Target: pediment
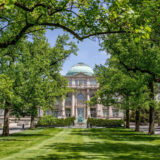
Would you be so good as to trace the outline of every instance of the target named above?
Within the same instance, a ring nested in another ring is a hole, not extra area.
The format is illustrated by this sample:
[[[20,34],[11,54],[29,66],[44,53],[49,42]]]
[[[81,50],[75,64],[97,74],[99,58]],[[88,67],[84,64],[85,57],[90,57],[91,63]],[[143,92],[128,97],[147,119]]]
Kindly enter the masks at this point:
[[[79,77],[77,78],[81,77],[79,78],[87,77],[91,77],[86,74],[81,72],[76,74],[72,77]]]

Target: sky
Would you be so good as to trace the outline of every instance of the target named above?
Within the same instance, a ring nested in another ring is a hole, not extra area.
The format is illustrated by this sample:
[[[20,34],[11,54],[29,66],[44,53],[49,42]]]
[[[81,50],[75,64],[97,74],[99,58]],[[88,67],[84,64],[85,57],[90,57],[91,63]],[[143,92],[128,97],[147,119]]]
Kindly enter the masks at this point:
[[[75,42],[79,49],[77,53],[77,56],[73,55],[73,54],[69,56],[66,60],[63,65],[63,68],[61,72],[62,75],[65,75],[72,66],[80,62],[82,62],[88,65],[92,68],[94,68],[95,64],[104,64],[106,60],[109,56],[103,51],[99,51],[100,47],[97,39],[93,41],[94,40],[87,39],[82,42],[77,43],[77,40],[72,38],[71,34],[70,36],[71,40]],[[46,32],[46,36],[48,40],[48,41],[52,47],[53,47],[56,41],[58,35],[62,35],[65,33],[62,30],[58,29],[53,31],[49,30]]]

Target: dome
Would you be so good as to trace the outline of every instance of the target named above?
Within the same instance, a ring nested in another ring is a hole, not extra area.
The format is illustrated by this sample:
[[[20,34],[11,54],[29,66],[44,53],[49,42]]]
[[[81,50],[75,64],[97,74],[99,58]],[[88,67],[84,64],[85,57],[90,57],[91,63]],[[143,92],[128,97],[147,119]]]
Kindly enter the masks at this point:
[[[66,75],[66,76],[70,76],[74,75],[78,73],[83,73],[89,76],[92,76],[94,73],[92,68],[87,65],[83,63],[79,63],[75,65],[70,68]]]

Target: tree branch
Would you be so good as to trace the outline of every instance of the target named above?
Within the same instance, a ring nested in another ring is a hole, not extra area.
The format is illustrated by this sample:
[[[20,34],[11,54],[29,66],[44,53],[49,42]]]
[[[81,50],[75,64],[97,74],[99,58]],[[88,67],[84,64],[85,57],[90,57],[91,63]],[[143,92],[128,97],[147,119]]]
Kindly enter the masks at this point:
[[[17,6],[17,7],[29,12],[33,12],[34,9],[38,7],[42,7],[47,8],[47,6],[43,4],[39,3],[35,4],[33,7],[29,8],[17,2],[16,1],[15,6]]]
[[[16,44],[19,39],[24,35],[27,30],[28,29],[33,26],[35,25],[31,24],[26,24],[16,36],[12,38],[14,39],[10,40],[9,40],[5,42],[0,42],[0,48],[6,48],[10,45],[12,45]]]
[[[119,63],[128,71],[131,71],[135,73],[137,71],[139,71],[143,73],[147,73],[153,76],[156,75],[154,73],[148,70],[139,68],[136,66],[133,68],[132,68],[128,66],[120,60],[119,59]]]
[[[122,30],[120,31],[109,31],[99,32],[95,33],[97,32],[90,34],[89,34],[85,36],[80,36],[79,34],[67,27],[58,23],[49,23],[45,22],[47,23],[39,23],[39,25],[44,26],[51,26],[58,27],[70,33],[75,36],[78,40],[81,40],[94,36],[106,34],[121,33],[125,33],[127,32]]]

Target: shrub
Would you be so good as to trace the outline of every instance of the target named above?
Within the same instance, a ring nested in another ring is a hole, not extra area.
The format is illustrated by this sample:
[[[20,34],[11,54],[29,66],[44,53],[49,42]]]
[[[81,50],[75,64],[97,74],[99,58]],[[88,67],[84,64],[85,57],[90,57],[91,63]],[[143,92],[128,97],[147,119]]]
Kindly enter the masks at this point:
[[[122,120],[116,120],[102,119],[88,118],[87,123],[87,125],[93,127],[91,126],[98,127],[102,127],[111,128],[122,127],[124,125],[124,121]]]
[[[46,116],[42,117],[38,120],[37,125],[37,127],[59,127],[70,126],[74,124],[74,123],[75,118],[74,117],[62,118],[59,119],[52,116]]]

